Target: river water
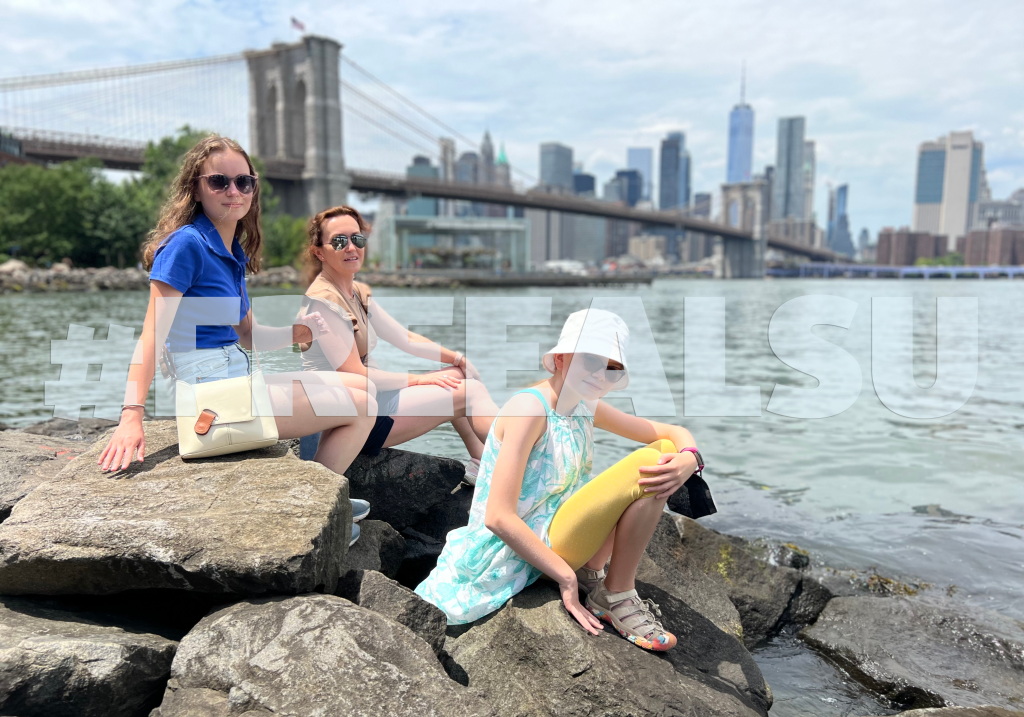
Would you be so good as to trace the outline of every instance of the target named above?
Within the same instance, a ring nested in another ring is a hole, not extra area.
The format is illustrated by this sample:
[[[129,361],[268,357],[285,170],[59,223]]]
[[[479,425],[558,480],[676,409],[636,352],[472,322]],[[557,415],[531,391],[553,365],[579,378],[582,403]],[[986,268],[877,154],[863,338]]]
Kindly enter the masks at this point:
[[[637,381],[632,406],[660,411],[655,419],[687,426],[700,445],[719,512],[701,522],[726,533],[795,543],[809,551],[815,563],[932,585],[927,591],[948,595],[968,608],[982,608],[1024,619],[1024,468],[1024,281],[800,280],[730,281],[662,279],[647,287],[490,290],[378,289],[374,293],[393,314],[441,325],[412,324],[414,329],[455,349],[467,349],[467,296],[473,326],[493,332],[470,356],[478,366],[507,357],[510,349],[499,342],[505,332],[493,329],[502,312],[520,317],[504,323],[528,323],[550,303],[550,325],[510,325],[507,341],[538,343],[542,352],[554,344],[565,315],[598,300],[603,308],[621,307],[633,317],[642,305],[653,345],[637,330],[630,370],[662,365],[672,401],[656,381]],[[941,297],[976,297],[978,306],[978,373],[973,391],[963,407],[940,418],[905,418],[886,407],[875,393],[872,370],[872,298],[913,297],[913,372],[919,386],[928,387],[936,378],[936,300]],[[44,381],[57,381],[60,366],[50,364],[50,340],[66,338],[69,323],[90,325],[102,339],[110,323],[140,329],[147,298],[143,291],[78,295],[0,295],[0,370],[0,421],[21,426],[53,415],[44,404]],[[849,327],[817,325],[811,333],[846,350],[860,367],[861,393],[847,410],[826,418],[792,418],[764,410],[776,384],[815,389],[817,380],[782,363],[769,344],[768,325],[774,313],[787,301],[804,296],[842,297],[857,303]],[[760,387],[760,416],[684,416],[685,300],[724,298],[725,383]],[[784,637],[755,654],[776,693],[776,715],[882,713],[883,709],[845,681],[842,674]],[[464,459],[468,457],[455,431],[443,427],[408,444],[409,449]],[[596,436],[595,472],[606,467],[632,448],[628,441],[599,431]],[[257,300],[258,320],[285,322],[298,298]],[[262,353],[264,368],[297,369],[298,355],[286,349]],[[543,378],[543,370],[508,372],[510,387]],[[399,369],[395,353],[381,349],[383,365]]]

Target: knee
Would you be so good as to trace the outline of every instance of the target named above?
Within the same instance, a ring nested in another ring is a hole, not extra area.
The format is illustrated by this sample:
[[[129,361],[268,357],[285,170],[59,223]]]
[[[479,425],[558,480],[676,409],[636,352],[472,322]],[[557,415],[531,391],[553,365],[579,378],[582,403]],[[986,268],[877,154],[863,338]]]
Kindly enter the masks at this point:
[[[365,419],[374,420],[378,412],[378,405],[373,395],[358,389],[354,389],[350,388],[349,391],[352,397],[358,413],[358,416]]]

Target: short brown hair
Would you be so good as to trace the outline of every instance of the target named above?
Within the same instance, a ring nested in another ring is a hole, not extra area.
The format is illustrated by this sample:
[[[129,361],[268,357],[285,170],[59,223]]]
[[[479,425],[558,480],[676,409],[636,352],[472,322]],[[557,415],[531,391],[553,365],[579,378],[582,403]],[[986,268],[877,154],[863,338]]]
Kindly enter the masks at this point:
[[[312,217],[307,228],[307,245],[305,255],[304,277],[309,285],[322,270],[322,263],[312,248],[321,244],[323,226],[329,219],[340,216],[350,216],[357,222],[360,232],[368,237],[370,230],[370,226],[361,215],[359,211],[352,207],[342,205],[325,210]]]

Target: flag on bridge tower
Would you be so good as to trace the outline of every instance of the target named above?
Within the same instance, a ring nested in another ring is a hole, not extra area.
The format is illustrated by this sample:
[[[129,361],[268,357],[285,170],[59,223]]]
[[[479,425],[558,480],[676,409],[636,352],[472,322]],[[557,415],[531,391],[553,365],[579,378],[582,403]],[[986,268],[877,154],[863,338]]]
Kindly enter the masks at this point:
[[[290,18],[291,23],[291,27],[301,32],[305,32],[306,29],[304,24],[297,19],[294,16]]]

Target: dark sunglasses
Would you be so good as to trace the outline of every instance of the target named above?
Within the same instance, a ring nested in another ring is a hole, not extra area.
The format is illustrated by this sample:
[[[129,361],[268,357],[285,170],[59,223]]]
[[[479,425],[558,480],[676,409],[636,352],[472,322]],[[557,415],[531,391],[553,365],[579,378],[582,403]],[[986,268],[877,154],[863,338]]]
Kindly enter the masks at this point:
[[[612,361],[600,356],[592,354],[583,354],[583,365],[586,372],[590,374],[603,370],[605,379],[611,383],[616,383],[622,379],[626,374],[626,372],[619,363]],[[618,368],[612,368],[613,365]]]
[[[331,238],[330,243],[334,249],[339,251],[344,249],[348,244],[350,240],[355,247],[362,249],[366,247],[367,241],[364,235],[356,233],[350,236],[343,234],[338,234]]]
[[[227,190],[233,183],[241,194],[249,194],[253,192],[256,186],[257,180],[255,176],[244,174],[232,178],[222,174],[199,175],[199,177],[205,179],[210,190],[214,192],[222,192]]]

